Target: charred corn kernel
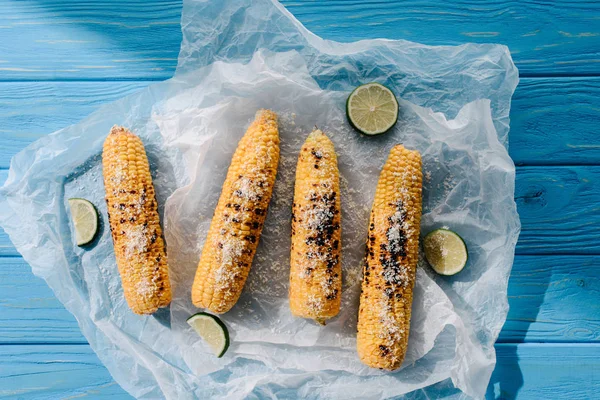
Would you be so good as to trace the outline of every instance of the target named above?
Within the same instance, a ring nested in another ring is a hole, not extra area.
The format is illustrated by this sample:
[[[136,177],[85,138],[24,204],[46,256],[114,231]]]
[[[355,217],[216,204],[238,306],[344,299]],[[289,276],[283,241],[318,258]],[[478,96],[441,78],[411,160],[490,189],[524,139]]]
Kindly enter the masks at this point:
[[[410,151],[398,144],[392,149],[380,175],[372,208],[367,243],[367,253],[363,269],[363,278],[358,321],[357,349],[361,361],[371,367],[392,370],[397,369],[404,360],[408,342],[413,294],[418,256],[418,246],[420,227],[422,182],[421,157],[417,151]]]
[[[215,313],[225,313],[235,305],[245,284],[259,241],[274,186],[279,158],[279,138],[277,116],[273,111],[261,110],[240,141],[232,159],[202,252],[192,289],[192,300],[194,305],[200,308],[206,308]]]
[[[300,152],[296,172],[295,189],[292,214],[292,232],[290,282],[289,296],[292,314],[299,317],[314,319],[320,323],[339,314],[341,299],[341,232],[340,221],[341,217],[339,177],[337,158],[333,144],[320,130],[315,130],[309,135]]]
[[[138,314],[151,314],[159,308],[167,306],[171,300],[171,289],[164,243],[157,208],[157,204],[148,161],[142,141],[134,134],[122,127],[114,126],[104,143],[102,158],[104,182],[109,220],[117,263],[121,277],[125,298],[132,311]]]

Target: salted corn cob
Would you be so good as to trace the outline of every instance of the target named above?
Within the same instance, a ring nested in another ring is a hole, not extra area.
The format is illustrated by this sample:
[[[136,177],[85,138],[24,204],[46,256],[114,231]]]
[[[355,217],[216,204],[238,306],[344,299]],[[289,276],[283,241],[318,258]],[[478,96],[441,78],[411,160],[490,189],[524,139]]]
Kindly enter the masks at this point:
[[[313,319],[320,323],[339,314],[341,299],[341,231],[340,222],[341,218],[339,176],[336,153],[333,144],[329,138],[319,130],[315,130],[309,135],[300,152],[297,165],[292,215],[292,230],[290,284],[289,294],[291,311],[294,316]]]
[[[413,294],[413,288],[415,280],[420,227],[422,183],[421,158],[419,152],[407,150],[400,144],[392,149],[380,175],[372,208],[368,235],[366,259],[363,268],[363,278],[358,321],[357,349],[361,361],[371,367],[389,370],[397,369],[404,360],[408,342]]]
[[[196,307],[208,309],[215,313],[225,313],[235,305],[241,293],[249,273],[262,231],[276,176],[279,158],[279,138],[277,116],[274,112],[267,110],[260,110],[238,145],[231,162],[203,249],[192,288],[192,301]]]
[[[132,311],[138,314],[150,314],[170,303],[172,298],[165,248],[157,208],[157,204],[148,161],[142,141],[134,134],[125,128],[114,126],[104,143],[102,158],[104,182],[109,220],[117,263],[121,277],[125,298]]]

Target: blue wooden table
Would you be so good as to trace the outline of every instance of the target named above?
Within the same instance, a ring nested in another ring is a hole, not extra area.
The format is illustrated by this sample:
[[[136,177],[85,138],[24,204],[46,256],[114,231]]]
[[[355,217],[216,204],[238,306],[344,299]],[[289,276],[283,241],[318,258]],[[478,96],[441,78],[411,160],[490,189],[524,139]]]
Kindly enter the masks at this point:
[[[600,399],[600,131],[600,2],[573,0],[556,5],[546,1],[465,0],[453,2],[426,0],[333,0],[329,1],[287,0],[283,3],[312,31],[327,39],[346,41],[375,37],[400,38],[434,45],[470,42],[496,42],[508,45],[522,77],[512,103],[510,152],[517,165],[516,200],[523,225],[509,287],[510,313],[496,346],[498,362],[489,387],[488,399]],[[79,120],[98,107],[174,74],[180,40],[180,0],[20,0],[0,0],[0,183],[6,179],[10,158],[27,144],[48,133]],[[63,308],[43,281],[36,277],[0,230],[0,398],[128,398],[91,351],[72,316]]]

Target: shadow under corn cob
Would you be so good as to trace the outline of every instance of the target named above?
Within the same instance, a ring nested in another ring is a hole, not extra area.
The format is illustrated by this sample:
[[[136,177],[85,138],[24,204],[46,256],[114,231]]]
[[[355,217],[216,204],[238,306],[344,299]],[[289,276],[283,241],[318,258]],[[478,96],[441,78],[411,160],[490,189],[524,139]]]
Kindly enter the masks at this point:
[[[372,208],[367,243],[367,252],[363,270],[363,278],[358,321],[357,349],[361,361],[371,367],[392,370],[399,368],[405,357],[408,342],[413,294],[418,256],[418,246],[420,230],[422,183],[421,158],[419,152],[407,150],[401,144],[392,149],[380,175]]]
[[[279,159],[279,138],[277,116],[274,112],[261,109],[241,140],[233,156],[209,230],[199,263],[192,288],[192,301],[196,307],[208,309],[215,313],[225,313],[235,305],[245,284],[259,241],[265,220],[275,181]]]
[[[121,277],[125,298],[132,311],[138,314],[150,314],[170,303],[172,297],[166,256],[153,185],[148,161],[142,141],[134,134],[125,128],[114,126],[104,143],[102,156],[103,172],[109,221],[117,264]]]
[[[320,323],[337,315],[340,309],[341,297],[341,215],[339,176],[336,153],[333,144],[329,138],[319,130],[315,130],[309,135],[300,152],[297,165],[292,218],[292,235],[290,265],[290,283],[289,296],[291,313],[296,316],[313,319]]]

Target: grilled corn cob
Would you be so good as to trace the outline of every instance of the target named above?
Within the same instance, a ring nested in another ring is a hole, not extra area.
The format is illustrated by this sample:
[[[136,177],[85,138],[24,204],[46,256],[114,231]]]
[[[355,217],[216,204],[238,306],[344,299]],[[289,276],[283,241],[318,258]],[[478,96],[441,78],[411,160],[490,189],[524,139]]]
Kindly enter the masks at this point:
[[[240,142],[233,156],[211,224],[196,273],[192,289],[192,300],[195,306],[208,309],[216,313],[225,313],[235,305],[242,291],[252,263],[260,237],[274,186],[279,158],[279,140],[277,116],[274,112],[267,110],[260,110]]]
[[[418,255],[418,244],[420,228],[422,183],[421,158],[417,151],[410,151],[398,144],[392,149],[380,176],[371,213],[366,258],[363,268],[363,278],[358,321],[357,349],[361,361],[371,367],[392,370],[397,369],[404,360],[408,341],[413,293]]]
[[[292,314],[299,317],[315,319],[319,324],[339,313],[341,299],[341,265],[340,261],[341,245],[339,176],[336,153],[332,142],[319,130],[315,130],[309,135],[300,152],[296,172],[295,190],[293,203],[290,284],[289,295]]]
[[[164,243],[157,210],[157,204],[148,161],[142,141],[127,129],[115,125],[104,143],[102,157],[104,181],[108,213],[117,264],[121,277],[125,297],[132,311],[138,314],[151,314],[159,308],[167,306],[171,300],[171,289]]]

